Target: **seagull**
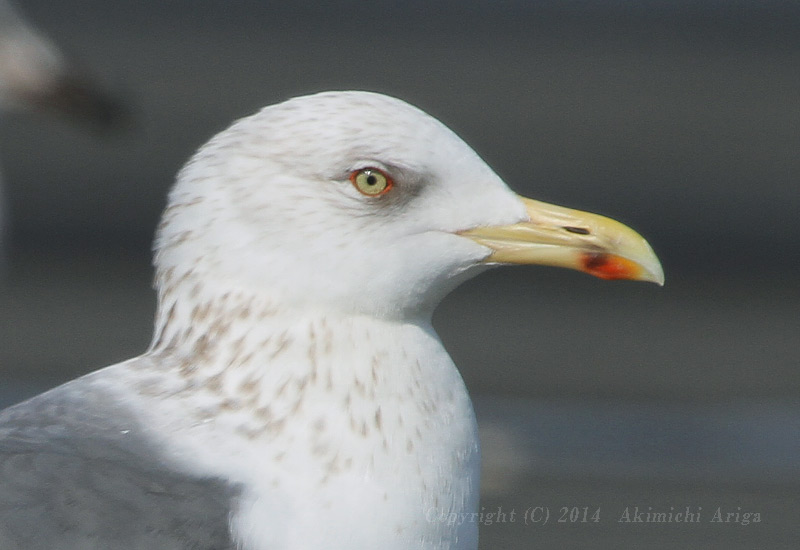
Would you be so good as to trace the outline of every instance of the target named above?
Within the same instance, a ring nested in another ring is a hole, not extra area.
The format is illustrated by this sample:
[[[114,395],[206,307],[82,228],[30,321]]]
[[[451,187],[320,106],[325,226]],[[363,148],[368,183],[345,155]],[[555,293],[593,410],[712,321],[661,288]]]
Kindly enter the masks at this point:
[[[81,377],[0,413],[0,549],[165,549],[169,550],[398,549],[473,550],[477,548],[480,453],[476,420],[464,382],[431,326],[432,313],[439,300],[461,282],[497,264],[539,264],[572,268],[604,278],[664,282],[661,267],[649,244],[632,229],[607,218],[523,198],[511,191],[472,149],[439,121],[401,100],[370,92],[323,92],[275,104],[237,122],[203,145],[178,175],[156,233],[154,261],[158,304],[152,342],[143,355]]]
[[[116,125],[125,118],[124,109],[119,101],[102,90],[68,63],[56,46],[46,37],[26,22],[12,4],[4,0],[0,0],[0,108],[4,110],[36,110],[64,116],[103,129]],[[0,188],[0,245],[5,225],[2,188]],[[0,261],[3,254],[0,250]]]

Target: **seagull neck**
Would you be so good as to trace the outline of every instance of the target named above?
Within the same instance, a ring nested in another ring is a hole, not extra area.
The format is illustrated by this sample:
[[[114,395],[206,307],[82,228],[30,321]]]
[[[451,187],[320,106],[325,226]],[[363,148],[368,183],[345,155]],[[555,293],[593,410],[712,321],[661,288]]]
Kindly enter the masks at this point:
[[[399,319],[381,317],[350,312],[337,312],[308,305],[288,306],[266,293],[239,289],[219,289],[208,283],[203,283],[187,278],[177,285],[158,284],[159,296],[154,333],[148,354],[177,355],[185,358],[194,357],[206,362],[214,349],[238,350],[239,354],[258,347],[257,342],[280,339],[288,327],[299,327],[342,323],[367,327],[371,325],[414,325],[426,332],[432,332],[429,315]]]

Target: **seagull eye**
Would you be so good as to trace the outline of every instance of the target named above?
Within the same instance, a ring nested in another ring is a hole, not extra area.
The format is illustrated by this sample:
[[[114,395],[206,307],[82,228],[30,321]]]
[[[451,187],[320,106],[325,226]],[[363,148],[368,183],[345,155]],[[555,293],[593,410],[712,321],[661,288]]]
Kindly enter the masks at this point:
[[[393,182],[391,178],[381,170],[374,168],[366,168],[354,171],[350,175],[350,180],[359,192],[368,196],[378,196],[386,193],[393,187]]]

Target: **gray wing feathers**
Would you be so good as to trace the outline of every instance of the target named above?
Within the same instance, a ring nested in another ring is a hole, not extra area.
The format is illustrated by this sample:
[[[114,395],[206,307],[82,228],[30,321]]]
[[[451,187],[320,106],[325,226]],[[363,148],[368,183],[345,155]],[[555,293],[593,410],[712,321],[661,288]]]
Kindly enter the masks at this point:
[[[235,507],[239,489],[221,480],[197,478],[169,467],[160,458],[160,451],[144,436],[138,422],[127,417],[105,397],[82,389],[79,380],[0,413],[0,550],[234,550],[236,546],[229,534],[229,518]]]

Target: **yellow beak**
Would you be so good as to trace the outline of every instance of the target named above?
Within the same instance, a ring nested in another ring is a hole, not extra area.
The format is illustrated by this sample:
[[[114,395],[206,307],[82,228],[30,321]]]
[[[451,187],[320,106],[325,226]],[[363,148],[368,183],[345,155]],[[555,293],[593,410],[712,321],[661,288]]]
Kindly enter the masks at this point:
[[[461,236],[468,237],[493,251],[483,262],[506,264],[536,264],[576,269],[604,279],[625,279],[649,281],[663,286],[664,276],[660,263],[647,241],[632,229],[614,220],[595,214],[574,210],[520,197],[530,217],[530,221],[504,226],[481,227],[461,232]]]

